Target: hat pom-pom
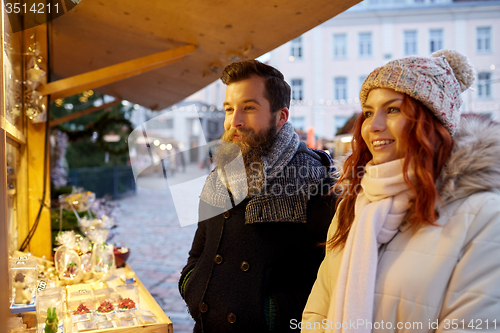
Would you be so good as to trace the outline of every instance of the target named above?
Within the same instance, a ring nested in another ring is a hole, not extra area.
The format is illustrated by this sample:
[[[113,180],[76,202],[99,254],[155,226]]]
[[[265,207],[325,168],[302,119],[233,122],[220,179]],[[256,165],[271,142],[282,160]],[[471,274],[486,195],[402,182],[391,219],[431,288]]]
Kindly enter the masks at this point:
[[[466,90],[471,86],[475,79],[474,69],[467,56],[464,55],[454,50],[441,50],[432,54],[431,57],[439,57],[444,56],[446,60],[449,64],[453,71],[455,77],[459,83],[462,93]]]

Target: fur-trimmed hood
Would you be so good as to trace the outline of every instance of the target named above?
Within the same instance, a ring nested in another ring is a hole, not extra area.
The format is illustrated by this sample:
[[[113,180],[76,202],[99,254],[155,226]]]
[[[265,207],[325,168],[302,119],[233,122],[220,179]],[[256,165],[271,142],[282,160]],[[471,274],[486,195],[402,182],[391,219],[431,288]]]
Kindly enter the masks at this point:
[[[445,205],[455,200],[469,196],[477,192],[500,189],[500,124],[480,116],[471,116],[473,117],[462,118],[456,133],[453,137],[453,146],[450,158],[442,170],[436,182],[436,186],[443,202]],[[343,171],[343,165],[349,154],[335,159],[334,163],[336,178],[338,179]],[[347,186],[349,180],[344,180],[343,185]]]
[[[437,188],[442,200],[446,204],[452,201],[466,197],[478,192],[496,189],[500,189],[500,124],[478,116],[467,118],[463,118],[456,133],[453,137],[454,143],[451,156],[438,177],[436,184]]]

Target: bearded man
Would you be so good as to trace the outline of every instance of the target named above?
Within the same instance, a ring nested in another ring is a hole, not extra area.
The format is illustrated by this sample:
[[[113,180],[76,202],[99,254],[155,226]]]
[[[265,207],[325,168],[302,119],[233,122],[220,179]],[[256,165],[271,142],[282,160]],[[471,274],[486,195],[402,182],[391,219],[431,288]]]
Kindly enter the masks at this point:
[[[222,141],[226,143],[215,154],[216,168],[207,178],[200,200],[199,213],[200,219],[186,266],[181,273],[179,289],[195,321],[194,332],[287,332],[297,327],[324,254],[319,244],[325,242],[328,228],[334,213],[335,196],[329,193],[335,182],[331,175],[332,162],[327,153],[306,148],[288,121],[290,101],[290,87],[277,69],[255,60],[231,63],[223,72],[221,79],[227,87],[224,105],[226,113]],[[240,152],[243,158],[244,172],[225,172]]]

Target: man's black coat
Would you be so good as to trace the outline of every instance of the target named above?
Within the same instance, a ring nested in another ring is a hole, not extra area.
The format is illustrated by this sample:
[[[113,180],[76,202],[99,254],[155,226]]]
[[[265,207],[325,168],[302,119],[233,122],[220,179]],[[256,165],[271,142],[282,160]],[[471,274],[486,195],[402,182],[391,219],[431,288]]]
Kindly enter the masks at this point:
[[[325,195],[333,184],[333,179],[327,178],[318,194],[311,196],[307,203],[306,220],[302,223],[282,221],[271,221],[255,223],[245,223],[245,212],[249,199],[245,200],[232,209],[209,219],[199,223],[189,255],[188,262],[182,271],[179,286],[181,292],[196,323],[194,332],[216,333],[223,332],[283,332],[292,331],[290,321],[295,319],[298,323],[324,255],[324,250],[318,244],[326,241],[327,230],[333,216],[336,197],[332,195]],[[301,153],[330,169],[332,160],[324,152],[309,150],[302,143],[294,157]],[[200,200],[200,213],[210,211],[211,207]]]

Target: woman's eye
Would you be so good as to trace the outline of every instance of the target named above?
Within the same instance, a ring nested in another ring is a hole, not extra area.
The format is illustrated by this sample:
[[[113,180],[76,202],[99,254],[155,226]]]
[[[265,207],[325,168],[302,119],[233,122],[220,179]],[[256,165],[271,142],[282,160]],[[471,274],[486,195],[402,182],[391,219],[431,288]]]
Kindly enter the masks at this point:
[[[229,108],[227,108],[226,107],[225,112],[230,112],[233,110]]]
[[[252,106],[246,106],[245,109],[254,109],[254,107]]]
[[[389,113],[396,113],[400,112],[400,109],[398,108],[392,107],[388,109]]]
[[[364,113],[364,117],[367,118],[371,117],[373,113],[371,111],[367,111],[365,112]]]

